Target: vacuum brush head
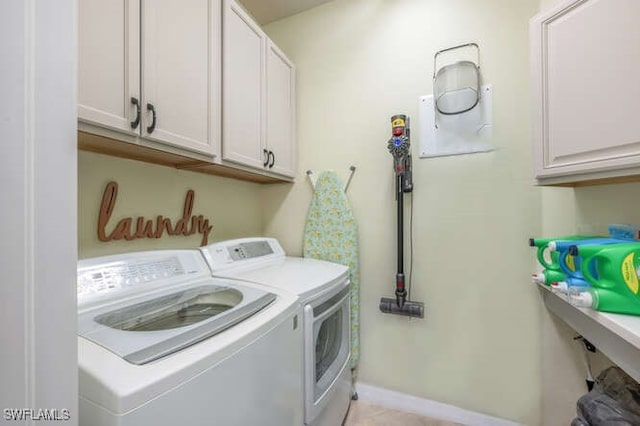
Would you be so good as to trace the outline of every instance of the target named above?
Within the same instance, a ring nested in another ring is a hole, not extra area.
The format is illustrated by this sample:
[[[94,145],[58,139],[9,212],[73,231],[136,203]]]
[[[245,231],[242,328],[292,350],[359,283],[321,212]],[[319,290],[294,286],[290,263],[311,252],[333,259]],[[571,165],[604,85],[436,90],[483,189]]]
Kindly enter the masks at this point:
[[[382,297],[380,301],[379,308],[381,312],[418,318],[424,318],[424,304],[420,302],[415,302],[406,300],[401,308],[397,303],[396,299],[386,298]]]

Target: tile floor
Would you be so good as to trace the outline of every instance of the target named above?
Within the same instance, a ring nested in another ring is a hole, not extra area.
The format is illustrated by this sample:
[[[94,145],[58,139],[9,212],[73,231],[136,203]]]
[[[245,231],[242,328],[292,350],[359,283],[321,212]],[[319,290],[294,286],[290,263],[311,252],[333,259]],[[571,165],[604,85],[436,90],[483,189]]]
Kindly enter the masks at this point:
[[[348,415],[343,426],[459,426],[459,424],[422,416],[415,414],[394,410],[360,401],[352,401]]]

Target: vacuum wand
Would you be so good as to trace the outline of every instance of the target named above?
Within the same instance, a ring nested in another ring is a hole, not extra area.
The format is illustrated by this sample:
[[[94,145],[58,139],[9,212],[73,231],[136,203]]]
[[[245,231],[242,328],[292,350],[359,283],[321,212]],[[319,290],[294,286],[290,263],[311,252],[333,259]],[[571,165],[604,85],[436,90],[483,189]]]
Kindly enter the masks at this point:
[[[403,269],[404,263],[404,245],[403,230],[404,226],[403,219],[404,214],[403,209],[403,198],[402,185],[403,177],[399,174],[396,179],[397,218],[397,263],[396,284],[396,288],[395,292],[397,304],[401,309],[404,305],[407,294],[405,286],[405,277]]]
[[[391,119],[393,136],[388,141],[388,148],[394,159],[394,169],[396,177],[397,227],[397,265],[395,299],[381,298],[379,307],[382,312],[421,318],[424,318],[424,303],[407,301],[407,291],[405,286],[404,263],[404,193],[413,191],[413,187],[411,167],[409,118],[404,115],[394,115]]]

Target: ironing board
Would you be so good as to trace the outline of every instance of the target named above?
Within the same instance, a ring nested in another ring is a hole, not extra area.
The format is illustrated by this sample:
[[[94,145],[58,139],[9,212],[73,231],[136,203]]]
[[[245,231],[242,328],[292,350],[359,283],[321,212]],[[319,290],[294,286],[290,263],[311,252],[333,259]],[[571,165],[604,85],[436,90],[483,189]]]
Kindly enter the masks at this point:
[[[350,268],[351,343],[351,356],[350,363],[353,382],[355,383],[357,365],[359,358],[359,270],[357,224],[351,209],[340,179],[335,172],[330,171],[321,173],[316,182],[305,226],[303,252],[304,257],[329,261],[342,264]]]

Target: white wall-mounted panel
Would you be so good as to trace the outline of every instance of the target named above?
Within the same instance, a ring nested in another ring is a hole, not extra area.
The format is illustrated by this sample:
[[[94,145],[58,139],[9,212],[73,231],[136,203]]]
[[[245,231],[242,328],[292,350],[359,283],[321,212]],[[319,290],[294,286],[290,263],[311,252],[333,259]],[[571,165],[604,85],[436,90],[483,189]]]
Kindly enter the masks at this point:
[[[492,135],[492,85],[481,86],[481,95],[478,104],[468,112],[454,115],[444,115],[435,110],[433,95],[421,97],[419,105],[419,124],[420,128],[419,141],[419,152],[420,158],[444,156],[493,151],[494,148],[491,143]],[[466,93],[461,91],[459,96],[464,98]],[[449,97],[455,97],[451,93]]]

